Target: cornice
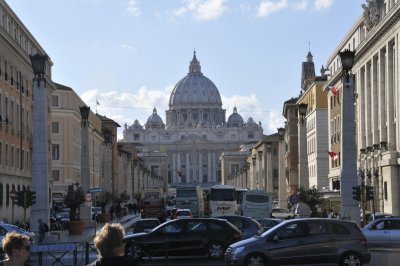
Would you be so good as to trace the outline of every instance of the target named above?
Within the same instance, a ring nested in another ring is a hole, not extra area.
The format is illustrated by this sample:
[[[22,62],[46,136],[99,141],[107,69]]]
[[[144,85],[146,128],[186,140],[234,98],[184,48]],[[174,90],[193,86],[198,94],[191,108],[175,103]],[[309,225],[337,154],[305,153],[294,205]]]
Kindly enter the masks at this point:
[[[381,26],[377,26],[370,32],[369,33],[369,38],[364,39],[357,48],[355,58],[355,65],[381,38],[383,36],[398,22],[399,22],[400,16],[400,2],[397,2],[397,3],[391,10],[384,18],[381,22]]]

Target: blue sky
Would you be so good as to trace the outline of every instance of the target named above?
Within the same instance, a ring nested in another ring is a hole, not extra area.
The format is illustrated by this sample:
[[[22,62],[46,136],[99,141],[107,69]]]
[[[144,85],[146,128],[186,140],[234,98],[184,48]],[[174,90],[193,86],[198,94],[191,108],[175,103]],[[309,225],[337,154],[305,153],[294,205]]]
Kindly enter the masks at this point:
[[[188,68],[194,49],[202,67],[203,74],[212,80],[220,91],[227,118],[235,106],[246,121],[249,117],[262,122],[265,134],[275,133],[277,127],[283,126],[282,108],[285,101],[300,94],[301,65],[310,49],[314,57],[317,74],[337,46],[361,15],[363,0],[35,0],[5,0],[49,55],[54,64],[52,70],[52,80],[73,88],[92,110],[113,119],[121,125],[118,135],[120,140],[124,124],[131,125],[136,118],[143,124],[151,114],[154,106],[164,120],[170,94],[175,84],[188,73]],[[96,98],[100,104],[96,107]]]

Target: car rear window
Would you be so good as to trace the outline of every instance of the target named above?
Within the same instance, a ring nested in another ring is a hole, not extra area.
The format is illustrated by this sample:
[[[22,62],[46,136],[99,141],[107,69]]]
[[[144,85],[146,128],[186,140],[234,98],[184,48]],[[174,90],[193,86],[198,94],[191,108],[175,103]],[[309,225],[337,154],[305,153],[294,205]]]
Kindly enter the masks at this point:
[[[212,221],[209,222],[209,228],[210,226],[211,230],[215,230],[220,231],[225,229],[223,225],[219,223]]]
[[[331,226],[332,224],[332,229],[334,234],[338,234],[340,235],[347,234],[351,234],[351,232],[344,226],[338,223],[332,223]],[[360,232],[360,231],[359,227],[355,224],[355,228]]]

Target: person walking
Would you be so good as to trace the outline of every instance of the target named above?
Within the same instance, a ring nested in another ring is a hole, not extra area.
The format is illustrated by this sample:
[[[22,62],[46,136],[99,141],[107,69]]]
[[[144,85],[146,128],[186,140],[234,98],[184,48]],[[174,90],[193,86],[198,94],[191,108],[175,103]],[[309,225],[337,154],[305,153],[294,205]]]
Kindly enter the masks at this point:
[[[28,266],[31,264],[27,264],[30,254],[30,240],[28,236],[13,231],[13,232],[7,234],[2,241],[2,247],[6,254],[7,258],[0,262],[0,266]]]
[[[94,245],[98,252],[99,258],[95,261],[86,266],[106,266],[110,265],[127,266],[139,266],[139,263],[132,257],[124,256],[125,250],[125,244],[123,241],[125,231],[122,225],[116,223],[112,224],[108,223],[104,225],[104,226],[96,236],[94,239]]]
[[[39,232],[38,243],[43,243],[44,237],[45,239],[46,228],[41,217],[40,219],[39,217],[38,221],[39,227]]]

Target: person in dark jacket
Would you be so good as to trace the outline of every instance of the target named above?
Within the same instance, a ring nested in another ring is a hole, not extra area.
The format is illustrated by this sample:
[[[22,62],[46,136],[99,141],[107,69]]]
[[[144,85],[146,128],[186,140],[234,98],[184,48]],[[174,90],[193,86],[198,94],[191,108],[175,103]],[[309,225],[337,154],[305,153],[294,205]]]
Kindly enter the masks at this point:
[[[110,266],[114,265],[123,266],[139,266],[138,262],[132,257],[124,256],[125,250],[125,245],[123,241],[125,230],[121,224],[112,224],[108,223],[104,225],[104,226],[96,236],[94,240],[94,245],[98,252],[100,257],[97,260],[87,266]]]

